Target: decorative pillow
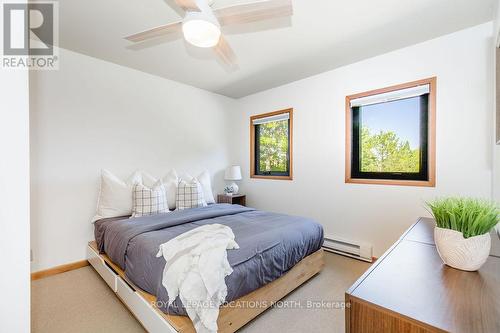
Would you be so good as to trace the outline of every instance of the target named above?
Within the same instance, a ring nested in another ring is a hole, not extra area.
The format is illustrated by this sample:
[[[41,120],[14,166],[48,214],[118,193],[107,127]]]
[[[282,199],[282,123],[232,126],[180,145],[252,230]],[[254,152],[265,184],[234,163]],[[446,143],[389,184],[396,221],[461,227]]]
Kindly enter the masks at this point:
[[[204,199],[203,190],[201,184],[195,179],[191,180],[193,181],[188,182],[184,180],[181,180],[177,187],[176,209],[181,210],[198,207],[207,206],[207,204]]]
[[[110,172],[103,169],[101,172],[101,178],[100,191],[98,200],[96,216],[91,221],[94,222],[100,219],[114,217],[127,216],[132,214],[132,196],[133,186],[142,182],[141,174],[137,171],[132,174],[127,181],[122,181]]]
[[[132,217],[138,217],[143,216],[152,215],[169,212],[167,201],[167,193],[165,187],[160,181],[154,185],[152,189],[142,184],[136,184],[134,188],[133,195],[133,212]]]
[[[166,190],[167,196],[167,203],[170,210],[174,210],[176,206],[176,193],[177,187],[179,180],[175,169],[171,169],[165,176],[161,178],[161,182],[162,182]],[[142,180],[143,184],[149,187],[153,187],[159,180],[145,172],[142,172]]]
[[[188,174],[184,174],[181,178],[189,182],[196,180],[201,184],[204,195],[205,202],[208,204],[212,204],[216,202],[215,201],[213,194],[209,172],[205,170],[200,174],[196,177],[192,177],[192,176]]]

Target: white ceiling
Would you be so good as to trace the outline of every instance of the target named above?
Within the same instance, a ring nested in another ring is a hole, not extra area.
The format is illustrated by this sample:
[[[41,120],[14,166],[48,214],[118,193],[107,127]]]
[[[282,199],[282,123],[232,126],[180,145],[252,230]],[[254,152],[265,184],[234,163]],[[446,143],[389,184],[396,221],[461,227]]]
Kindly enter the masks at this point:
[[[241,97],[303,78],[344,65],[491,20],[495,9],[495,0],[351,0],[347,1],[331,0],[294,0],[294,16],[290,19],[283,19],[223,28],[228,41],[232,46],[238,58],[239,69],[232,71],[217,61],[211,50],[192,47],[181,39],[161,38],[136,47],[121,37],[180,19],[172,0],[96,0],[74,1],[60,1],[60,46],[64,48],[235,98]],[[215,0],[214,8],[252,1],[230,0]]]

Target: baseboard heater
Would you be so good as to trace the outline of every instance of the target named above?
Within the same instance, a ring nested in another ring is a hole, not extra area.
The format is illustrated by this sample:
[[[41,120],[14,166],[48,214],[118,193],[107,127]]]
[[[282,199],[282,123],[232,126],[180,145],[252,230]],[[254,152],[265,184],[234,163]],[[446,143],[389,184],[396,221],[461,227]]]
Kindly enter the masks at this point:
[[[336,237],[329,236],[325,236],[323,246],[324,250],[342,255],[361,260],[368,262],[372,262],[372,246],[365,243],[355,242],[340,238]]]

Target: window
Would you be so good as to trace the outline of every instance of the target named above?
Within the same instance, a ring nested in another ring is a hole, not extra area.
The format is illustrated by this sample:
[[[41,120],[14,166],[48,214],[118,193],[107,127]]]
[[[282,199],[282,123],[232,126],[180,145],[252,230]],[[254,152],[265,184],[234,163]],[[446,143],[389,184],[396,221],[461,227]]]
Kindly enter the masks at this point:
[[[293,109],[289,109],[258,115],[250,117],[250,130],[251,152],[250,160],[251,166],[251,177],[256,178],[277,179],[292,180],[292,140],[293,118]]]
[[[354,95],[346,97],[346,182],[351,183],[384,184],[424,186],[435,186],[435,91],[436,79],[432,78]]]

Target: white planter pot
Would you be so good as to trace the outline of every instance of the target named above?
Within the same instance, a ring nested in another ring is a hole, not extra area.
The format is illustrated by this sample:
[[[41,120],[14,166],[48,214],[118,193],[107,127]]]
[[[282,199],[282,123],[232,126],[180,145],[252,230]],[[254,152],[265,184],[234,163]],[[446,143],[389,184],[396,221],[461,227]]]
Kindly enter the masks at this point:
[[[467,271],[476,271],[485,263],[489,255],[491,246],[491,238],[489,233],[465,239],[461,232],[453,230],[436,227],[434,233],[435,242],[438,253],[445,264],[454,268]]]

